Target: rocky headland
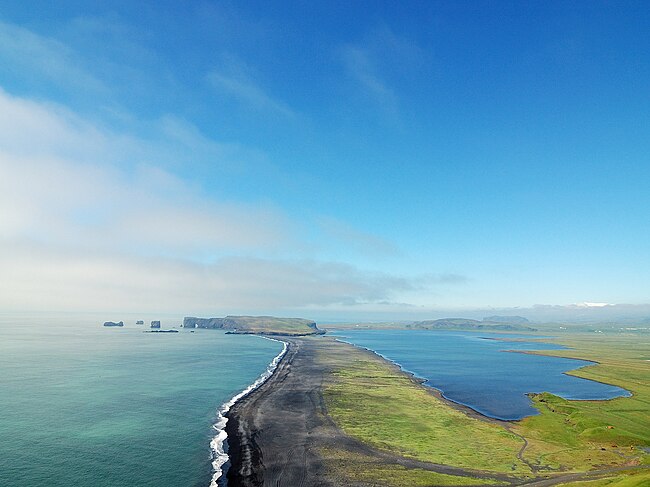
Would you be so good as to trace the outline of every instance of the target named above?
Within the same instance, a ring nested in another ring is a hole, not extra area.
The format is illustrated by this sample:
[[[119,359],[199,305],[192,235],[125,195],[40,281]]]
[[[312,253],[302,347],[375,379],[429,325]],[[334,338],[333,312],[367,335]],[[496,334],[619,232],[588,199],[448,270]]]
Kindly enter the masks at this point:
[[[185,317],[183,321],[183,328],[190,328],[222,329],[234,334],[253,334],[277,336],[303,336],[321,334],[326,333],[319,329],[314,321],[300,318],[284,318],[269,316],[227,316],[222,318],[217,317],[211,318]]]

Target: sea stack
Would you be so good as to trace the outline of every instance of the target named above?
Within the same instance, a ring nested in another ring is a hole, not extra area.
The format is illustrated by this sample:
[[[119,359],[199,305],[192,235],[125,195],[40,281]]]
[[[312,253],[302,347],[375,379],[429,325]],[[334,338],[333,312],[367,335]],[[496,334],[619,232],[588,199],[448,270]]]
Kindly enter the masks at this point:
[[[144,321],[142,320],[137,320],[136,323],[136,325],[144,325]]]
[[[103,326],[108,327],[123,327],[124,325],[123,321],[116,322],[108,321],[106,322],[104,322]]]
[[[158,330],[161,326],[161,325],[160,321],[156,320],[155,321],[151,321],[151,328],[158,328]]]

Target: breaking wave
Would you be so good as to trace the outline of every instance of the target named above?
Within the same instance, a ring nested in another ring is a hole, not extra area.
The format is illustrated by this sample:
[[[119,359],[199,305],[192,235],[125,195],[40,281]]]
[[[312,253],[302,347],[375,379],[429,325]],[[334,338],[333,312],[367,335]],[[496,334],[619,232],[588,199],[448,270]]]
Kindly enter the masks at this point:
[[[283,349],[270,363],[265,371],[250,385],[243,391],[233,397],[221,406],[217,414],[217,421],[212,425],[216,433],[210,443],[212,458],[213,473],[210,487],[218,487],[218,482],[222,475],[223,471],[222,466],[229,460],[229,456],[224,450],[224,444],[227,438],[227,434],[225,429],[228,419],[226,415],[235,403],[255,390],[263,384],[270,378],[285,354],[287,350],[287,343],[273,338],[263,337],[270,340],[279,342],[283,344]]]

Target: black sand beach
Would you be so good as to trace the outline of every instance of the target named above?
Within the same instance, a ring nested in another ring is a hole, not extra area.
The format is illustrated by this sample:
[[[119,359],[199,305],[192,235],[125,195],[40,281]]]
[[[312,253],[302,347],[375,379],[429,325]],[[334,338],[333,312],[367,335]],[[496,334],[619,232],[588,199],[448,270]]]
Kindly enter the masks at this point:
[[[459,468],[427,463],[376,450],[343,433],[328,416],[323,398],[322,387],[328,371],[322,362],[318,360],[318,355],[329,347],[349,347],[352,353],[373,353],[327,338],[284,338],[288,345],[287,353],[270,379],[259,388],[233,406],[228,415],[227,431],[231,466],[227,474],[228,485],[232,487],[283,486],[291,487],[352,485],[338,473],[328,469],[322,454],[323,449],[332,448],[373,458],[379,462],[467,477],[484,476]],[[511,483],[514,479],[506,475],[491,475],[485,477]],[[356,482],[358,486],[368,485]]]
[[[315,451],[318,444],[318,431],[323,425],[325,413],[319,389],[322,382],[322,372],[315,367],[309,353],[304,353],[302,349],[311,347],[311,343],[292,338],[284,340],[288,343],[287,353],[270,379],[258,389],[234,405],[228,414],[227,432],[231,466],[227,473],[228,486],[289,485],[293,486],[332,485],[323,481],[324,470],[319,456]]]
[[[331,371],[323,358],[334,350],[350,355],[375,353],[326,337],[282,338],[288,345],[287,352],[272,376],[263,385],[235,404],[227,414],[228,420],[226,427],[231,465],[227,473],[228,487],[328,487],[339,486],[376,487],[384,483],[353,480],[345,474],[357,466],[365,468],[382,465],[389,465],[424,470],[466,478],[469,486],[475,478],[495,481],[503,485],[550,486],[565,482],[623,470],[629,467],[615,467],[587,473],[562,473],[525,478],[425,462],[378,450],[345,434],[332,420],[328,414],[323,395],[323,387]],[[437,390],[426,387],[428,391],[449,405],[471,416],[481,416],[473,410],[444,399]],[[333,468],[332,454],[335,450],[346,457],[345,468]],[[506,424],[497,420],[482,417],[487,421]],[[415,382],[421,382],[402,371]]]

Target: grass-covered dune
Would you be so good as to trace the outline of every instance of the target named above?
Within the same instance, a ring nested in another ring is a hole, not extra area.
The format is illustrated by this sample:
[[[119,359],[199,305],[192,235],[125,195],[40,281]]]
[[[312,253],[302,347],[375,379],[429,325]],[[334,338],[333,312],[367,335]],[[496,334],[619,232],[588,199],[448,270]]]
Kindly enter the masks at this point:
[[[290,336],[301,336],[325,333],[319,329],[314,321],[300,318],[282,318],[270,316],[227,316],[223,318],[207,318],[185,317],[183,321],[183,327],[188,328],[207,328],[228,330],[233,333],[246,334],[281,335]]]

